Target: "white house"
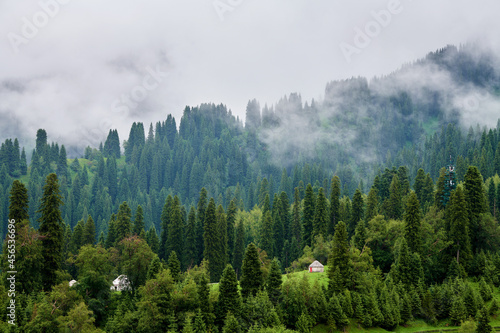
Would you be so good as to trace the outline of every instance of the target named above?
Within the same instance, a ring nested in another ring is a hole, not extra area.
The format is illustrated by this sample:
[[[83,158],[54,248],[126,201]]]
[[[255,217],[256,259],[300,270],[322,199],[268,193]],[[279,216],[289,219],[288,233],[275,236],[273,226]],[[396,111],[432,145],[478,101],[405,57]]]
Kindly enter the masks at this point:
[[[131,289],[130,284],[130,283],[127,276],[125,275],[120,275],[113,281],[113,285],[109,288],[113,291],[118,291],[129,290]]]
[[[319,261],[315,260],[309,267],[309,271],[310,273],[317,272],[324,272],[324,267]]]
[[[75,280],[71,280],[70,282],[69,280],[69,287],[72,287],[78,284],[79,283]]]

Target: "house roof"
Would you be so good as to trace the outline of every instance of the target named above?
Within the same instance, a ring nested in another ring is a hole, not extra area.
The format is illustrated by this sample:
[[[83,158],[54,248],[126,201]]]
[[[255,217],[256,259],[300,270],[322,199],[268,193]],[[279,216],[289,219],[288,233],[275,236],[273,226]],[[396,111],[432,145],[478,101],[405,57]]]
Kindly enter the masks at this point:
[[[319,261],[315,260],[309,267],[324,267]]]

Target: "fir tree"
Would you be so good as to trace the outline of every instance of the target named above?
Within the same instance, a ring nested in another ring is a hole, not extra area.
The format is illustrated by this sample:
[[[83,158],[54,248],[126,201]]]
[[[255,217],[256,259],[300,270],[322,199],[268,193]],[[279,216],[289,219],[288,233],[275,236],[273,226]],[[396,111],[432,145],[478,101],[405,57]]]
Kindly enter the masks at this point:
[[[479,246],[479,224],[480,214],[486,212],[485,195],[483,187],[483,181],[482,176],[476,166],[470,166],[464,177],[465,197],[469,222],[469,229],[471,242],[473,251]]]
[[[401,219],[403,211],[402,204],[401,192],[399,179],[397,175],[394,175],[391,182],[389,192],[389,198],[387,202],[387,207],[386,209],[387,217],[393,219]]]
[[[14,180],[10,191],[9,212],[8,216],[9,220],[14,220],[17,224],[23,221],[29,219],[28,212],[29,208],[28,203],[28,192],[24,184],[18,180]]]
[[[45,185],[43,189],[43,195],[41,201],[40,209],[37,211],[42,214],[39,220],[40,226],[39,233],[43,236],[42,241],[43,264],[42,269],[42,282],[45,290],[49,290],[54,284],[56,280],[56,272],[60,269],[61,265],[64,230],[63,221],[61,215],[60,207],[63,203],[60,193],[58,181],[56,174],[52,173],[47,176]]]
[[[241,291],[243,297],[245,298],[251,295],[255,295],[257,291],[261,289],[263,284],[263,275],[257,248],[252,242],[247,247],[245,253],[242,265],[242,269],[240,281]]]
[[[218,263],[220,262],[220,258],[221,254],[217,252],[219,248],[218,243],[220,240],[219,238],[218,240],[217,223],[215,201],[211,197],[206,210],[205,216],[204,239],[204,259],[208,260],[209,265],[210,279],[211,282],[217,282],[220,278],[222,272],[217,271],[219,270]]]
[[[168,195],[162,210],[161,217],[161,225],[160,242],[159,253],[160,259],[167,259],[167,246],[169,231],[168,232],[170,222],[171,212],[172,207],[173,203],[173,199],[171,195]]]
[[[195,210],[193,206],[191,206],[188,216],[187,226],[186,231],[186,237],[184,259],[185,260],[184,267],[189,268],[193,267],[197,262],[197,253],[195,228],[196,226],[196,214]]]
[[[364,220],[360,220],[357,225],[355,230],[354,241],[355,247],[359,249],[359,250],[363,250],[364,247],[366,243],[367,235],[365,224]]]
[[[296,187],[294,191],[294,200],[293,209],[292,224],[291,229],[292,239],[296,239],[297,248],[297,252],[299,249],[300,245],[302,242],[302,231],[300,215],[300,204],[299,189]]]
[[[146,279],[147,280],[155,279],[158,273],[163,270],[163,266],[158,256],[155,256],[152,260],[149,266]]]
[[[367,223],[374,217],[378,214],[378,193],[377,195],[378,190],[374,187],[372,187],[368,193],[366,211],[365,218],[365,222]]]
[[[210,288],[208,284],[209,280],[208,280],[206,275],[202,273],[198,287],[198,299],[199,307],[205,326],[209,328],[213,325],[214,315],[212,311],[212,305],[210,301]]]
[[[447,217],[447,223],[446,223],[448,234],[448,238],[452,243],[448,250],[449,256],[455,257],[458,263],[460,263],[466,269],[472,260],[471,241],[469,231],[465,197],[461,188],[462,187],[456,187],[458,188],[451,193],[450,202],[448,206]]]
[[[229,204],[227,211],[226,219],[227,227],[227,245],[228,259],[228,263],[233,263],[233,258],[235,242],[235,222],[237,211],[237,206],[235,200],[236,199],[232,199]]]
[[[207,206],[207,192],[204,187],[200,190],[199,199],[197,205],[196,224],[195,231],[196,229],[196,234],[197,256],[198,260],[196,261],[199,263],[203,257],[204,253],[204,236],[205,214]]]
[[[183,231],[184,227],[182,219],[181,210],[181,206],[180,201],[177,195],[176,195],[173,200],[172,206],[170,210],[171,214],[168,229],[168,238],[166,247],[166,251],[170,254],[174,250],[181,263],[183,261],[182,257],[184,250],[184,238]]]
[[[238,321],[235,317],[232,312],[228,312],[226,317],[222,331],[224,333],[241,333],[241,330],[240,325]]]

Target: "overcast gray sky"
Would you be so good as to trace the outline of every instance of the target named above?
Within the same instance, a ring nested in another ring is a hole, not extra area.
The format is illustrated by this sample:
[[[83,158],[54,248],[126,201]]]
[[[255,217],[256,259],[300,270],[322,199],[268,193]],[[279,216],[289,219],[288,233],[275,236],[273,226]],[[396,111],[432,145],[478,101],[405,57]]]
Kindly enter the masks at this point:
[[[46,128],[50,139],[69,144],[94,143],[104,139],[110,128],[118,128],[121,140],[127,139],[132,121],[154,122],[166,119],[167,114],[172,113],[179,123],[184,107],[209,102],[226,104],[234,114],[244,118],[246,104],[252,97],[271,106],[284,95],[293,92],[301,93],[303,101],[322,98],[325,85],[328,81],[356,76],[372,77],[392,72],[402,65],[448,44],[458,44],[479,39],[497,49],[500,5],[499,1],[417,1],[277,0],[273,1],[243,0],[146,0],[142,1],[120,0],[0,0],[0,104],[1,136],[28,136],[34,139],[37,128]]]

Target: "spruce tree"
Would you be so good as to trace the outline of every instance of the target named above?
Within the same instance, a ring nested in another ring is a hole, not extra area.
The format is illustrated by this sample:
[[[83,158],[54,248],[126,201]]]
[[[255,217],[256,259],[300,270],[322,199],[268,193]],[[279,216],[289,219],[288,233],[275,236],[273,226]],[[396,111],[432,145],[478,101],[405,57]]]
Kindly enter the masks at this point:
[[[283,219],[281,213],[281,200],[276,193],[273,200],[272,219],[273,224],[272,229],[273,227],[273,248],[272,252],[275,257],[281,258],[283,249],[284,241],[284,224]]]
[[[184,251],[184,232],[183,234],[184,227],[182,219],[181,210],[181,204],[179,199],[177,195],[176,195],[173,200],[172,206],[170,210],[171,214],[168,229],[168,235],[166,247],[166,251],[170,254],[174,250],[181,263],[183,262],[182,256]]]
[[[282,277],[282,273],[277,258],[274,258],[271,262],[271,267],[268,276],[266,286],[267,291],[270,299],[275,306],[277,305],[281,293]]]
[[[116,236],[115,243],[119,243],[123,239],[131,236],[132,229],[131,218],[131,210],[126,201],[124,201],[119,207],[115,224],[115,228]]]
[[[340,190],[341,186],[339,177],[335,175],[332,179],[331,183],[330,202],[330,222],[328,228],[328,233],[333,236],[335,229],[336,225],[340,220],[339,210],[340,206]]]
[[[184,251],[184,262],[185,260],[184,267],[186,268],[190,268],[197,264],[197,259],[196,235],[195,231],[196,223],[196,214],[195,210],[193,206],[191,206],[188,216],[187,226],[186,231],[186,238]]]
[[[354,234],[358,222],[364,218],[364,203],[361,191],[359,189],[356,189],[352,202],[351,215],[350,221],[349,219],[348,224],[348,233],[351,238]]]
[[[181,264],[175,251],[171,251],[168,259],[167,268],[170,269],[170,272],[174,281],[179,282],[181,277]]]
[[[82,237],[82,245],[88,245],[86,244],[93,245],[95,242],[95,232],[96,234],[95,228],[95,224],[91,216],[89,214],[86,222],[84,226]]]
[[[40,207],[38,211],[42,214],[39,220],[40,226],[39,233],[43,236],[42,241],[43,264],[42,269],[42,283],[45,290],[49,290],[55,284],[56,278],[56,272],[60,269],[61,265],[64,230],[64,226],[61,214],[60,207],[63,203],[62,198],[60,194],[58,180],[56,174],[52,173],[47,176],[43,190],[43,194]]]
[[[205,326],[209,328],[212,326],[214,318],[213,310],[212,309],[212,305],[210,301],[210,288],[208,284],[210,282],[204,272],[201,276],[198,286],[198,299],[199,307]]]
[[[301,206],[300,202],[299,189],[296,187],[294,191],[294,196],[293,211],[291,231],[292,239],[296,240],[297,247],[297,251],[299,251],[300,244],[302,243],[302,228],[300,216],[300,210],[301,212],[300,206]]]
[[[242,263],[245,250],[245,238],[243,220],[240,220],[236,228],[236,235],[234,251],[233,258],[233,262],[232,264],[235,270],[238,277],[240,276]]]
[[[407,201],[406,209],[404,217],[405,223],[405,231],[404,235],[407,242],[410,253],[415,253],[413,252],[421,253],[421,224],[420,205],[417,196],[415,192],[411,192]]]
[[[141,205],[138,205],[137,208],[134,220],[133,233],[133,234],[138,235],[140,235],[142,231],[146,230],[145,229],[144,216],[143,209]]]
[[[489,322],[489,317],[488,312],[485,306],[484,306],[480,309],[479,314],[477,320],[478,318],[478,323],[476,332],[479,333],[489,333],[493,331],[493,329]]]
[[[241,298],[240,294],[238,290],[238,283],[235,272],[231,265],[229,263],[224,270],[219,284],[219,299],[218,303],[219,309],[219,316],[218,320],[223,321],[229,311],[237,316],[240,314],[241,306]]]
[[[468,170],[464,177],[465,198],[469,222],[469,228],[472,250],[475,251],[479,246],[480,213],[481,214],[486,212],[485,194],[483,187],[483,178],[476,166],[469,166]]]
[[[273,223],[270,210],[269,212],[268,210],[262,217],[261,238],[260,247],[264,252],[265,250],[269,257],[273,257],[273,230],[272,225]]]
[[[349,245],[347,239],[347,232],[345,223],[341,221],[337,224],[335,232],[331,251],[328,260],[328,266],[329,292],[340,292],[345,288],[349,288],[352,283],[352,263],[349,251]]]
[[[306,188],[304,200],[304,204],[302,218],[303,242],[303,246],[312,246],[313,237],[313,224],[315,208],[315,197],[312,186],[309,182]]]
[[[261,289],[263,284],[263,274],[261,269],[261,265],[258,253],[257,248],[252,242],[247,247],[245,253],[242,265],[242,269],[240,281],[241,291],[243,297],[245,298],[251,295],[255,295],[257,291]]]
[[[28,212],[29,208],[28,203],[28,191],[23,183],[18,180],[14,180],[10,191],[9,212],[8,216],[10,220],[14,220],[19,223],[25,220],[29,219]]]
[[[217,275],[221,276],[225,268],[228,263],[227,244],[227,226],[226,215],[222,206],[223,205],[219,205],[217,209],[216,217],[217,221],[217,237],[218,241],[217,246],[217,252],[219,255],[217,259]]]
[[[195,228],[197,252],[197,263],[201,262],[204,254],[204,236],[205,214],[207,206],[207,191],[204,187],[200,190],[199,199],[197,205],[196,224]]]
[[[241,333],[241,329],[240,325],[238,321],[235,317],[232,312],[228,312],[226,317],[222,331],[224,333]]]
[[[398,176],[394,175],[391,182],[389,190],[389,197],[387,203],[386,213],[388,218],[393,219],[401,219],[403,211],[400,184]]]
[[[167,246],[169,231],[168,232],[170,222],[171,212],[172,207],[173,203],[173,199],[171,195],[168,195],[166,199],[162,210],[161,217],[161,227],[160,240],[159,255],[160,259],[165,259],[168,257]]]
[[[354,244],[357,249],[362,250],[366,244],[367,234],[364,220],[360,220],[357,225],[355,230],[354,239]]]
[[[226,217],[227,229],[227,245],[228,259],[228,263],[233,263],[233,258],[235,242],[235,222],[237,211],[237,207],[235,199],[232,199],[229,204],[227,211]]]
[[[316,236],[321,235],[326,238],[328,231],[329,218],[327,202],[326,198],[323,192],[323,188],[320,188],[319,191],[316,204],[314,217],[313,224],[313,241]]]
[[[456,190],[452,191],[447,211],[446,228],[448,232],[448,240],[453,243],[448,248],[449,257],[454,257],[460,265],[467,269],[472,259],[471,241],[468,224],[469,226],[468,219],[467,208],[464,194],[460,186]]]
[[[365,218],[365,222],[367,223],[378,214],[378,190],[373,186],[368,193],[366,211]]]
[[[218,272],[218,265],[220,258],[221,254],[217,252],[218,250],[218,242],[220,241],[218,238],[216,213],[215,201],[211,197],[205,213],[204,240],[204,259],[208,260],[208,263],[210,275],[210,282],[216,282],[219,280],[221,272]]]

